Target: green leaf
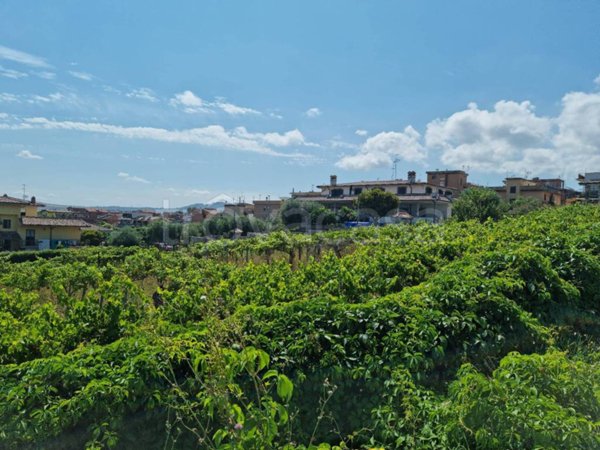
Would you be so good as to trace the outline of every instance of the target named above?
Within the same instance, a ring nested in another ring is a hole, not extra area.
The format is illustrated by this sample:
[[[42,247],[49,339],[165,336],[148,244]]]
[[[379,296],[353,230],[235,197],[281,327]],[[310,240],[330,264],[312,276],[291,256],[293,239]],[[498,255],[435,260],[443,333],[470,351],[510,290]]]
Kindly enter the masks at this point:
[[[278,377],[277,390],[277,394],[284,402],[288,402],[291,398],[293,393],[293,384],[287,376],[283,375],[279,375]]]

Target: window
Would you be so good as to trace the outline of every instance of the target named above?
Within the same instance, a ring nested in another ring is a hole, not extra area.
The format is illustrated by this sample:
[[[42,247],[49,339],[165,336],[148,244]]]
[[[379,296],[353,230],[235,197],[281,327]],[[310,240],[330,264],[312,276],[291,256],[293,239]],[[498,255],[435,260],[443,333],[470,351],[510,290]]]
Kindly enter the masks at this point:
[[[407,190],[406,186],[399,186],[401,187],[397,187],[397,194],[400,195],[405,195],[407,194]]]
[[[361,194],[363,190],[362,188],[354,188],[354,194],[357,195]]]
[[[428,194],[432,194],[432,188],[430,187],[426,187],[425,193]]]
[[[3,219],[2,224],[3,229],[10,229],[11,227],[11,220],[9,219]]]
[[[343,194],[343,189],[339,189],[340,188],[336,189],[332,189],[331,192],[331,197],[341,197]]]
[[[510,192],[511,194],[515,194],[516,192],[516,186],[511,186],[510,188]]]
[[[33,229],[27,229],[26,232],[26,246],[34,246],[36,245],[35,238],[35,230]]]
[[[442,194],[443,196],[444,194],[443,190],[439,189],[438,192],[438,193],[441,197]]]

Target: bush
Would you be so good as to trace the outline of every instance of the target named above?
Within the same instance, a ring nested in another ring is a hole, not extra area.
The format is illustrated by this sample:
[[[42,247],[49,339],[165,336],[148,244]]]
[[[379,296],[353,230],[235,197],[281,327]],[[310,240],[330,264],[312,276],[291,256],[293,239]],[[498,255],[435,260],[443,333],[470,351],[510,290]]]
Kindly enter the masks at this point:
[[[128,227],[123,229],[114,231],[110,235],[108,239],[108,244],[112,246],[119,246],[126,247],[137,246],[141,244],[142,238],[138,231],[132,228]]]
[[[453,204],[452,217],[459,221],[476,220],[482,223],[489,219],[498,220],[506,213],[507,207],[495,191],[485,188],[469,188],[463,192],[459,198]]]
[[[106,233],[99,230],[84,230],[81,234],[81,241],[80,241],[82,245],[91,246],[99,246],[105,241],[106,237]]]

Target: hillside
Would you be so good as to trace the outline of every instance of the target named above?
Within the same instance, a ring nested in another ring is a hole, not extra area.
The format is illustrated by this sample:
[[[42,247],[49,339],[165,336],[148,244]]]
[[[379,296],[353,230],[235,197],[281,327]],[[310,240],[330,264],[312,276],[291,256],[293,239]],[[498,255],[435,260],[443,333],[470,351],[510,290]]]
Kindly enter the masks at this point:
[[[135,248],[92,248],[55,252],[38,259],[0,256],[0,448],[287,448],[387,448],[467,449],[600,448],[600,207],[576,206],[544,209],[527,215],[483,224],[473,222],[357,229],[305,236],[281,233],[240,241],[215,241],[174,252]]]

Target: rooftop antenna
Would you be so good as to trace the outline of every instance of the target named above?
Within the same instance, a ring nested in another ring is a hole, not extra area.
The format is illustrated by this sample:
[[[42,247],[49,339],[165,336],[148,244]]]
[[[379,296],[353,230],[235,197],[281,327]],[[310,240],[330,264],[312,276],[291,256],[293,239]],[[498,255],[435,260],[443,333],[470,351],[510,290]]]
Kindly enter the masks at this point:
[[[23,195],[22,197],[23,201],[26,201],[27,200],[26,193],[26,186],[24,183],[22,186]]]
[[[393,161],[393,171],[392,176],[395,181],[397,178],[397,166],[400,161],[400,159],[399,158],[395,158]]]
[[[532,172],[530,170],[526,170],[525,173],[525,178],[528,179]]]

